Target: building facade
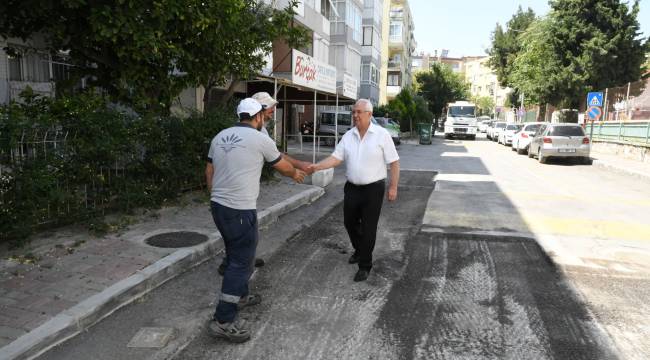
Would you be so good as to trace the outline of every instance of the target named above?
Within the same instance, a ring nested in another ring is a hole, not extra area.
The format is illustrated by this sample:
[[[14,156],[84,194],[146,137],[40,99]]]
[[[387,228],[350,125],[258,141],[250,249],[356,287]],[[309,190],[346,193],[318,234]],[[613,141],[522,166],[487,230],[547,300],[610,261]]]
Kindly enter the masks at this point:
[[[361,68],[361,76],[360,97],[369,99],[375,105],[379,104],[380,92],[380,79],[382,47],[383,11],[383,3],[390,0],[364,0],[363,21],[362,47]]]
[[[383,56],[381,72],[381,83],[380,104],[384,104],[391,100],[404,88],[410,88],[412,85],[412,79],[411,58],[415,51],[416,45],[414,34],[414,24],[409,5],[407,0],[386,0],[384,7],[385,14],[383,23],[387,25],[383,30],[383,43],[382,50]]]

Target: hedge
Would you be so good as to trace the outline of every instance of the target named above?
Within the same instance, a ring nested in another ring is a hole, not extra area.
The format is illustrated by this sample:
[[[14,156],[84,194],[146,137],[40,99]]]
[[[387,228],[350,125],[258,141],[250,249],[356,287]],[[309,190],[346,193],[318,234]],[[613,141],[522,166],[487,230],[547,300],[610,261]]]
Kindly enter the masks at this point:
[[[22,242],[39,227],[54,226],[92,219],[111,211],[128,211],[136,207],[156,207],[179,196],[183,191],[204,186],[205,157],[212,137],[221,130],[232,125],[236,120],[233,110],[224,109],[193,115],[186,119],[148,115],[142,116],[113,106],[97,94],[83,94],[65,98],[53,99],[26,94],[22,103],[13,103],[0,107],[0,242]]]

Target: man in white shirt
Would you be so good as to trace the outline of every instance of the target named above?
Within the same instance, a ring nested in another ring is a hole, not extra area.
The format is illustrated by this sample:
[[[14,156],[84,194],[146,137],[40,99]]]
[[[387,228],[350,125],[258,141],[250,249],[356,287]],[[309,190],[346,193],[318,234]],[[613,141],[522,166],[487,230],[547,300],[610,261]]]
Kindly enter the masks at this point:
[[[350,264],[358,263],[359,269],[355,275],[354,281],[362,281],[366,280],[372,267],[372,253],[374,249],[378,222],[385,190],[385,180],[387,176],[386,166],[390,165],[390,180],[387,197],[389,201],[395,201],[397,197],[397,191],[399,179],[399,157],[391,137],[387,130],[378,125],[373,124],[371,120],[373,108],[372,103],[366,99],[359,99],[354,106],[352,113],[355,126],[344,134],[331,156],[316,164],[312,165],[312,169],[316,171],[334,167],[345,161],[347,181],[344,190],[344,223],[354,249],[354,253],[349,260]]]

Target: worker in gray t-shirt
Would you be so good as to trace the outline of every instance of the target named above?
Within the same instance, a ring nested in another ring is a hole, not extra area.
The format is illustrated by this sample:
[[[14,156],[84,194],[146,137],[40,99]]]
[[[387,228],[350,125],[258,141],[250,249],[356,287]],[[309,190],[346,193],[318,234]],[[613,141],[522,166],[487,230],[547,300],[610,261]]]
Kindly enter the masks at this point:
[[[214,336],[224,338],[233,342],[242,342],[250,339],[250,332],[235,323],[239,308],[257,304],[261,301],[261,296],[254,294],[249,294],[248,283],[253,267],[258,239],[257,208],[257,198],[259,193],[261,172],[264,163],[269,163],[284,176],[290,177],[299,183],[303,181],[306,174],[302,171],[295,168],[283,158],[272,139],[259,131],[265,122],[261,104],[252,98],[246,98],[237,106],[237,112],[240,122],[234,126],[224,130],[215,136],[211,143],[205,172],[207,184],[211,194],[211,209],[214,221],[223,239],[228,260],[214,316],[209,325],[209,332]]]
[[[260,131],[264,134],[271,137],[266,128],[266,123],[272,119],[278,103],[268,92],[258,92],[251,96],[254,99],[258,101],[262,106],[265,122]],[[307,175],[311,175],[313,171],[309,168],[312,164],[311,162],[303,161],[294,158],[283,152],[282,158],[290,163],[296,168],[304,171]],[[220,275],[224,275],[228,260],[224,255],[223,261],[218,268],[218,272]],[[264,260],[260,258],[256,258],[254,263],[255,267],[260,267],[264,265]]]

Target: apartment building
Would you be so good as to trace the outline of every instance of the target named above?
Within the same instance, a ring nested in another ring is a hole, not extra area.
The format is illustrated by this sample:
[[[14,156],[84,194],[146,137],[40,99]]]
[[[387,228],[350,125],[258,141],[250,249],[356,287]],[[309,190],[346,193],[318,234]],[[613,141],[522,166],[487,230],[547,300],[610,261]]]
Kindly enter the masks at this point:
[[[470,92],[473,97],[490,97],[494,99],[497,107],[503,107],[510,89],[501,87],[498,82],[496,74],[490,67],[488,63],[489,57],[483,56],[449,57],[448,51],[442,50],[439,57],[437,50],[432,54],[424,52],[414,55],[411,64],[413,72],[423,71],[427,71],[433,63],[441,63],[450,67],[454,73],[461,74],[465,80],[470,84]]]
[[[361,76],[360,97],[369,99],[375,105],[379,104],[380,92],[380,77],[382,48],[383,10],[384,1],[390,0],[364,0],[363,21],[362,51],[361,66]]]
[[[466,57],[463,64],[465,79],[470,85],[470,91],[473,97],[488,97],[493,98],[497,107],[503,107],[509,91],[509,89],[501,87],[498,82],[496,73],[491,68],[488,63],[489,61],[489,56],[483,56],[479,57]]]
[[[385,0],[384,7],[384,18],[383,23],[388,25],[382,29],[383,41],[382,51],[383,57],[381,70],[380,99],[380,104],[386,103],[392,99],[404,88],[408,88],[412,86],[411,56],[415,52],[416,44],[414,36],[414,24],[409,5],[407,0]]]
[[[65,63],[65,55],[53,56],[47,51],[41,37],[36,37],[26,41],[12,38],[8,39],[0,38],[0,104],[6,104],[13,100],[19,100],[19,94],[29,87],[36,94],[47,96],[55,96],[56,82],[70,79],[70,65]],[[12,51],[5,50],[10,47]]]

